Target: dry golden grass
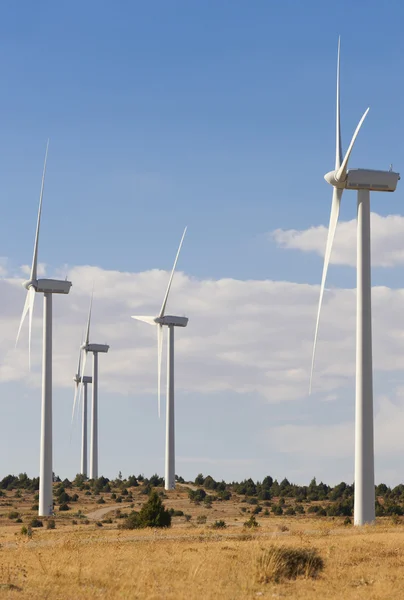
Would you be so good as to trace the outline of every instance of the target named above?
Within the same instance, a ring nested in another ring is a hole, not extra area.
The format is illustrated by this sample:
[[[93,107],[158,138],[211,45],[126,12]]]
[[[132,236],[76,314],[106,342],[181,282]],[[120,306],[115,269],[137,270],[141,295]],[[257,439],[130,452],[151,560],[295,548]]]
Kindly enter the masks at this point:
[[[0,525],[0,598],[42,600],[107,598],[111,599],[188,600],[274,598],[367,600],[404,599],[404,525],[381,520],[377,525],[360,529],[342,526],[343,520],[299,517],[257,517],[260,527],[254,530],[246,530],[241,526],[245,519],[236,500],[208,510],[190,505],[185,493],[170,492],[165,504],[194,515],[190,524],[180,517],[173,520],[173,528],[164,531],[146,530],[127,531],[117,529],[117,522],[99,527],[94,523],[72,525],[72,515],[56,518],[56,530],[34,529],[32,539],[20,534],[21,525],[7,520],[7,512],[13,509],[10,505],[1,506]],[[314,578],[309,570],[302,569],[302,575],[290,580],[282,579],[276,584],[271,577],[263,576],[263,565],[270,549],[300,549],[317,552],[324,562],[324,569]],[[30,516],[29,502],[21,498],[19,506],[13,499],[14,508],[22,513],[25,524]],[[200,528],[192,525],[197,515],[208,513],[208,524]],[[225,530],[213,530],[209,524],[218,519],[223,519],[229,524]],[[87,512],[104,507],[87,500],[82,506]]]

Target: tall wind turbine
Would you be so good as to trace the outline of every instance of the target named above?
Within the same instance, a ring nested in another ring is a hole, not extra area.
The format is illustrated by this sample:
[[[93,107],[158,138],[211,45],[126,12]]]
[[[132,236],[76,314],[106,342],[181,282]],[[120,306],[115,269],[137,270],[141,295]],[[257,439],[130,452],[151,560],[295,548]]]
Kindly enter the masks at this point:
[[[168,326],[167,376],[166,417],[166,442],[165,465],[165,489],[170,490],[175,488],[175,429],[174,406],[174,327],[186,327],[188,323],[188,317],[171,316],[165,315],[165,310],[176,266],[187,228],[185,228],[179,246],[171,273],[161,309],[159,315],[155,317],[143,316],[131,316],[135,319],[153,325],[157,325],[158,372],[158,410],[160,415],[161,370],[162,349],[163,337],[163,326]]]
[[[87,454],[88,450],[87,437],[88,427],[87,423],[88,405],[88,385],[92,383],[92,377],[83,375],[81,377],[81,358],[82,350],[80,345],[77,372],[74,378],[75,386],[75,393],[74,397],[72,421],[73,421],[75,411],[77,396],[81,382],[83,389],[82,421],[82,429],[81,452],[81,464],[80,473],[86,477],[88,471],[87,464]]]
[[[81,375],[81,382],[86,394],[85,371],[86,362],[88,351],[93,354],[92,392],[91,436],[90,443],[90,466],[89,479],[98,479],[98,353],[107,353],[110,347],[109,345],[98,344],[90,343],[89,339],[90,335],[90,329],[92,305],[93,295],[91,298],[85,340],[81,348],[84,353],[84,357]]]
[[[324,176],[326,181],[334,188],[321,284],[314,343],[310,383],[311,388],[320,315],[325,283],[339,214],[341,199],[344,189],[357,190],[357,313],[356,336],[356,398],[355,421],[355,481],[354,522],[356,526],[371,523],[375,520],[374,453],[373,416],[372,344],[371,299],[370,209],[370,191],[394,192],[401,175],[392,171],[386,171],[363,169],[348,169],[348,162],[356,139],[369,108],[364,113],[354,133],[344,158],[342,152],[340,125],[340,40],[338,46],[336,114],[336,150],[335,169]]]
[[[17,343],[26,314],[29,313],[29,364],[31,364],[31,338],[34,303],[36,293],[44,293],[43,337],[42,393],[41,420],[40,455],[39,511],[39,516],[50,516],[53,512],[53,504],[52,485],[53,479],[52,456],[52,294],[69,294],[71,282],[48,279],[37,279],[38,245],[47,158],[49,141],[46,150],[42,179],[34,248],[30,279],[22,284],[28,290],[17,336]]]

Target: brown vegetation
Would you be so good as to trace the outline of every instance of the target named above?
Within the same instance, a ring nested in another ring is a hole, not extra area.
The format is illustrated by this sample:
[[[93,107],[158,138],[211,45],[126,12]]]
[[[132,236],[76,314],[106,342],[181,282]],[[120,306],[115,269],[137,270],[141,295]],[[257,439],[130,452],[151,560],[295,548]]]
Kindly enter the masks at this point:
[[[235,495],[228,501],[214,502],[211,507],[189,501],[187,488],[178,486],[177,490],[165,493],[164,505],[172,511],[172,527],[168,529],[149,529],[133,530],[117,529],[124,515],[141,508],[147,499],[140,487],[130,489],[131,501],[117,504],[111,493],[101,492],[106,502],[100,510],[96,495],[87,495],[81,490],[69,489],[70,496],[77,490],[78,498],[67,512],[55,510],[55,529],[47,528],[48,519],[42,519],[43,527],[35,528],[29,527],[34,517],[34,492],[23,491],[20,498],[8,490],[0,500],[0,598],[40,600],[114,598],[161,600],[230,599],[277,598],[367,600],[404,598],[404,524],[401,517],[378,519],[375,526],[358,529],[344,523],[344,517],[290,516],[259,513],[254,515],[259,527],[243,527],[255,508]],[[213,529],[213,524],[224,520],[226,527]],[[19,515],[14,519],[8,518],[11,511]]]

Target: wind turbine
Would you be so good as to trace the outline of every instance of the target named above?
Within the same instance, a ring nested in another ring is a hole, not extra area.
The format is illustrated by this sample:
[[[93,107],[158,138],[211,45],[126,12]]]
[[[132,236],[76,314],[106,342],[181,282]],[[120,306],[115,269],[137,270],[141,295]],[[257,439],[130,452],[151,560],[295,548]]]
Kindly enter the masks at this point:
[[[186,327],[188,323],[188,317],[182,317],[165,315],[165,310],[176,266],[187,228],[185,227],[175,259],[161,309],[159,315],[155,317],[143,316],[131,316],[135,319],[153,325],[157,325],[158,372],[158,411],[160,415],[161,373],[162,347],[163,339],[163,326],[168,326],[167,378],[166,415],[166,442],[165,465],[165,489],[170,490],[175,488],[175,430],[174,407],[174,327]]]
[[[344,158],[342,158],[342,150],[340,126],[340,39],[338,45],[336,111],[336,150],[335,169],[324,176],[326,181],[334,188],[321,284],[314,341],[310,382],[311,388],[320,315],[326,278],[339,214],[341,199],[344,189],[357,190],[357,312],[356,335],[356,397],[355,420],[355,479],[354,522],[356,526],[371,523],[375,520],[374,455],[373,420],[372,343],[371,298],[370,208],[370,191],[394,192],[401,175],[392,171],[386,171],[363,169],[348,169],[349,158],[357,136],[369,109],[365,111],[354,133]]]
[[[52,456],[52,294],[69,294],[71,282],[49,279],[38,279],[37,274],[38,248],[39,235],[46,168],[49,141],[48,140],[45,156],[41,187],[33,256],[30,279],[22,284],[28,290],[17,336],[17,343],[25,317],[29,312],[29,365],[31,365],[31,343],[32,323],[35,293],[44,293],[43,334],[42,396],[41,413],[40,464],[39,501],[39,516],[50,516],[53,512],[53,502],[52,487],[53,479]]]
[[[75,391],[72,420],[73,421],[75,410],[77,396],[79,389],[80,383],[82,383],[83,389],[82,421],[82,432],[81,455],[81,466],[80,473],[87,476],[87,435],[88,427],[87,423],[88,403],[88,384],[92,384],[92,377],[83,375],[81,377],[81,358],[82,350],[80,345],[77,372],[74,378],[75,386]]]
[[[85,393],[87,392],[87,383],[92,383],[92,404],[91,427],[90,450],[90,466],[89,479],[98,479],[98,353],[108,353],[110,345],[89,343],[91,316],[93,296],[91,298],[85,340],[80,349],[84,352],[84,357],[81,375],[81,383]],[[87,381],[84,375],[88,351],[93,354],[93,368],[92,381]]]

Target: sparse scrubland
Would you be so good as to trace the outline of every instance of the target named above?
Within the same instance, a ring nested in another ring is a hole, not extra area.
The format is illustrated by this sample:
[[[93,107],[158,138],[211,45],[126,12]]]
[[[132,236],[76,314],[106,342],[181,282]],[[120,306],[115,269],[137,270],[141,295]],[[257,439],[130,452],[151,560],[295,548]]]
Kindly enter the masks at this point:
[[[404,485],[392,490],[382,484],[377,489],[377,523],[373,526],[354,528],[351,523],[353,488],[343,483],[332,488],[314,480],[307,486],[293,486],[286,480],[279,483],[268,477],[259,483],[249,481],[227,484],[199,475],[194,482],[184,482],[180,477],[175,491],[166,492],[163,488],[163,480],[156,475],[148,479],[139,476],[126,479],[87,481],[78,475],[73,482],[59,480],[54,482],[55,515],[51,518],[37,518],[38,480],[21,475],[0,480],[0,598],[62,599],[118,598],[177,599],[229,599],[260,598],[383,599],[404,598],[404,523],[403,516]]]

